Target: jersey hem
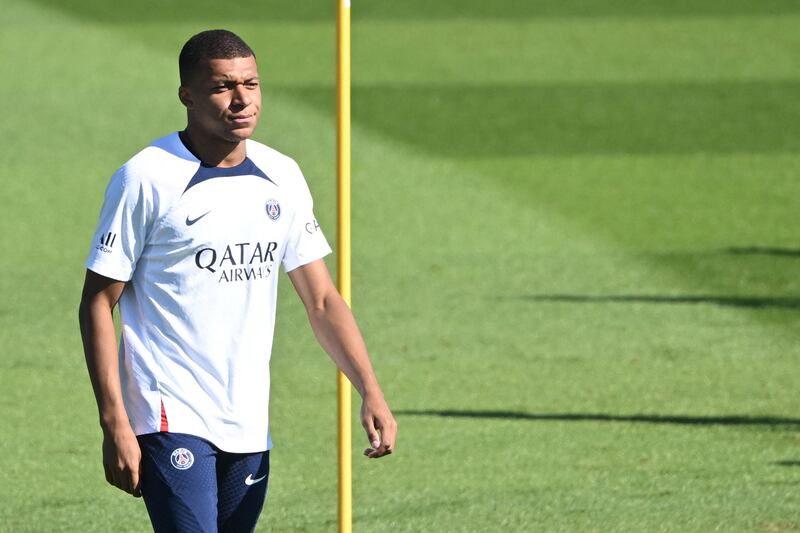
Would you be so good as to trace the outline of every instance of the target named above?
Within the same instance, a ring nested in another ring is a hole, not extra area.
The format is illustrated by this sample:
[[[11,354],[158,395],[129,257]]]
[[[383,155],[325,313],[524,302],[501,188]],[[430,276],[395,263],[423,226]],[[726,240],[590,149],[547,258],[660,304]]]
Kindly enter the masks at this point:
[[[122,282],[127,282],[131,280],[133,272],[117,267],[116,267],[100,262],[89,260],[84,264],[86,268],[99,275]]]
[[[166,431],[162,431],[147,429],[142,431],[133,431],[137,437],[146,435],[167,433],[187,435],[205,440],[216,448],[224,452],[231,453],[259,453],[271,450],[273,447],[271,439],[267,439],[266,447],[257,446],[253,447],[246,446],[242,447],[233,446],[226,442],[213,439],[208,435],[201,432],[183,431],[170,430]]]
[[[296,264],[292,265],[287,265],[284,260],[284,270],[288,273],[298,268],[325,257],[331,254],[332,250],[328,247],[327,251],[322,251],[314,257],[301,261]]]

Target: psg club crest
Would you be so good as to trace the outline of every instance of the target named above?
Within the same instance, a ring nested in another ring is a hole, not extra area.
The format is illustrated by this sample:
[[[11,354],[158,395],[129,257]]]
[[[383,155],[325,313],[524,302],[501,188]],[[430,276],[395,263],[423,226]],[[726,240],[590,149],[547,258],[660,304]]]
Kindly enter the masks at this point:
[[[275,221],[280,217],[281,211],[280,206],[277,200],[273,199],[269,199],[266,204],[266,210],[267,214],[271,220]]]
[[[189,469],[194,464],[194,458],[192,452],[185,448],[176,448],[171,455],[171,463],[174,468],[181,470]]]

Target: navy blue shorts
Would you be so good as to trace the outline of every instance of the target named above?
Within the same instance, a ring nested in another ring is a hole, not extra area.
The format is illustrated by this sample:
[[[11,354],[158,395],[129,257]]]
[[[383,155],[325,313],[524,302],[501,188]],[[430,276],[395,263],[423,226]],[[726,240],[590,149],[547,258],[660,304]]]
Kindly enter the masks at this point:
[[[155,532],[181,532],[236,533],[253,531],[265,501],[269,471],[269,451],[243,454],[225,452],[203,439],[186,434],[162,432],[138,436],[142,453],[141,474],[141,491]]]

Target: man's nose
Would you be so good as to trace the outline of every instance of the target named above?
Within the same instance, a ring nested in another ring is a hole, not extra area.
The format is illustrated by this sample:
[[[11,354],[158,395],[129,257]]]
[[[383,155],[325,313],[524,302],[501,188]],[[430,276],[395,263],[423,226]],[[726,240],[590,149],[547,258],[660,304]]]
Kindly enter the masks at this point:
[[[237,84],[234,90],[234,94],[233,103],[245,107],[251,103],[251,98],[247,90],[243,84]]]

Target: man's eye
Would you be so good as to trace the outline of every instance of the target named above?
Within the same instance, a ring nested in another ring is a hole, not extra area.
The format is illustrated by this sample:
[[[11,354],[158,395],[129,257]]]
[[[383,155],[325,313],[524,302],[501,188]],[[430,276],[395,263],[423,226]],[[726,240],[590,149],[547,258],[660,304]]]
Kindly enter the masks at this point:
[[[244,85],[249,89],[253,89],[258,87],[258,82],[249,82]]]

